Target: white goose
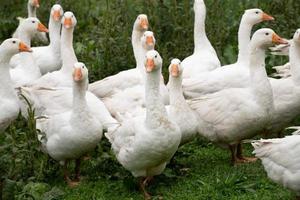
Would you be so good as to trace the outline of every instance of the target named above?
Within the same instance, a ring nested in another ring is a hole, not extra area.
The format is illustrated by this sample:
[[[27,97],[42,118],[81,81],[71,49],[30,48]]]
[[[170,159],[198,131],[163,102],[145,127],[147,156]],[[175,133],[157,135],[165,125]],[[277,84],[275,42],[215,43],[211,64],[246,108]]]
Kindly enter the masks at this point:
[[[46,74],[39,79],[30,84],[31,86],[42,87],[71,87],[73,82],[71,74],[73,69],[74,63],[78,62],[78,61],[73,48],[73,35],[74,29],[77,23],[77,21],[73,13],[71,12],[65,12],[61,22],[63,26],[62,28],[61,39],[61,52],[62,60],[63,64],[61,69],[58,71],[51,72]]]
[[[76,182],[72,182],[67,173],[67,165],[70,160],[76,159],[76,174],[75,181],[79,181],[79,172],[80,157],[81,157],[88,152],[94,149],[102,138],[102,125],[96,117],[95,117],[87,104],[86,93],[88,85],[88,71],[83,63],[76,63],[74,68],[73,77],[73,99],[72,108],[70,111],[61,113],[56,115],[52,115],[46,118],[40,119],[37,120],[37,128],[41,130],[46,136],[45,140],[42,137],[41,141],[47,153],[56,160],[64,163],[65,167],[65,171],[64,175],[66,182],[72,186],[79,184]]]
[[[291,77],[284,79],[270,79],[271,84],[273,89],[274,102],[275,108],[275,113],[273,114],[271,126],[268,132],[274,134],[279,134],[288,126],[299,116],[300,112],[300,28],[295,33],[292,40],[290,42],[289,54],[290,62],[290,67]]]
[[[191,109],[184,98],[182,88],[182,74],[184,70],[179,59],[173,59],[169,67],[169,84],[168,82],[169,89],[170,101],[170,105],[171,106],[167,107],[169,116],[179,127],[182,135],[180,144],[182,145],[193,140],[196,137],[198,129],[197,130],[198,124],[198,119],[197,115],[194,110]]]
[[[141,42],[141,38],[147,29],[149,25],[147,15],[139,14],[134,23],[132,34],[132,44],[135,58],[136,62],[136,68],[127,70],[120,72],[116,75],[110,76],[102,80],[90,84],[89,90],[93,93],[100,98],[106,98],[117,93],[122,90],[128,88],[133,87],[143,82],[143,76],[144,72],[143,67],[143,60],[145,56],[142,46]]]
[[[28,12],[28,18],[31,17],[37,18],[36,12],[37,10],[40,6],[39,0],[28,0],[27,6]],[[48,39],[45,32],[40,32],[36,33],[33,39],[35,39],[35,38],[42,42],[47,43],[48,41]],[[18,28],[13,35],[12,37],[15,38],[19,37],[18,36]],[[19,17],[17,18],[19,21],[19,27],[22,22],[23,22],[24,18]]]
[[[237,63],[216,69],[212,71],[196,75],[189,79],[183,79],[183,88],[185,97],[189,99],[199,97],[204,94],[212,93],[226,88],[237,87],[247,87],[250,81],[249,76],[249,70],[248,66],[249,60],[249,47],[251,31],[254,25],[263,21],[273,20],[274,18],[265,13],[259,9],[250,9],[246,10],[242,17],[239,29],[238,35],[239,51]]]
[[[144,82],[141,78],[140,82],[134,86],[128,87],[102,99],[106,106],[109,110],[113,117],[114,117],[119,121],[121,121],[129,115],[131,115],[131,117],[138,116],[144,112],[145,108]],[[143,54],[145,56],[147,51],[153,49],[155,45],[155,40],[153,32],[147,30],[141,38],[143,48],[141,51]],[[160,87],[160,91],[162,96],[165,104],[169,103],[168,93],[167,89],[162,80],[161,79]],[[145,78],[145,72],[140,76]],[[145,57],[140,59],[144,62]]]
[[[162,173],[165,167],[176,151],[180,142],[181,136],[178,126],[169,120],[165,107],[160,96],[159,88],[161,75],[162,61],[161,56],[154,50],[147,52],[146,71],[145,96],[146,96],[146,114],[135,118],[128,118],[116,131],[107,133],[106,136],[112,144],[112,148],[114,151],[119,162],[136,177],[142,177],[146,178],[140,182],[140,186],[146,198],[149,199],[150,197],[145,188],[148,182],[151,177]]]
[[[278,78],[287,78],[291,76],[291,67],[289,62],[283,65],[277,66],[272,67],[272,69],[276,70],[276,72],[270,75],[273,77]]]
[[[277,71],[273,74],[271,75],[274,77],[283,78],[287,78],[291,76],[291,71],[290,69],[291,67],[289,62],[285,64],[280,66],[276,66],[272,67],[272,68]],[[271,50],[273,55],[287,56],[289,55],[289,51],[291,44],[292,40],[287,41],[289,42],[288,44],[280,45],[275,46],[275,47],[269,49]]]
[[[273,43],[281,44],[286,42],[270,29],[260,29],[254,33],[251,41],[250,54],[250,77],[251,83],[248,88],[233,88],[225,89],[215,93],[202,96],[201,98],[194,99],[189,103],[192,109],[196,110],[196,111],[199,116],[199,133],[210,140],[223,146],[229,146],[232,154],[232,162],[235,163],[248,161],[248,159],[243,157],[240,152],[237,151],[240,141],[246,139],[251,138],[261,132],[269,123],[274,110],[272,89],[265,70],[265,49]]]
[[[33,49],[33,55],[36,62],[39,67],[42,74],[46,74],[46,73],[54,71],[59,70],[62,65],[60,45],[61,20],[61,18],[63,15],[63,9],[59,4],[55,4],[51,9],[49,21],[49,32],[50,44],[47,46],[31,48]]]
[[[17,89],[20,95],[21,110],[24,117],[27,117],[27,110],[28,105],[24,100],[22,96],[25,96],[28,101],[29,101],[31,106],[35,109],[36,116],[50,116],[58,114],[65,112],[69,112],[73,107],[72,96],[73,98],[73,91],[71,87],[61,87],[57,88],[51,87],[21,87]],[[93,94],[87,90],[86,95],[86,99],[90,112],[92,112],[94,117],[103,125],[103,129],[107,131],[114,130],[119,124],[111,115],[101,100]]]
[[[11,69],[10,70],[11,77],[16,86],[19,86],[27,84],[41,77],[41,74],[39,68],[36,63],[32,54],[27,52],[22,52],[24,53],[20,53],[17,57],[11,58],[13,59],[17,59],[17,63],[18,63],[16,67]],[[22,22],[18,28],[18,33],[17,38],[25,42],[26,45],[31,46],[31,40],[35,33],[39,31],[40,32],[48,32],[48,29],[36,18],[27,18]]]
[[[253,153],[254,153],[257,158],[261,159],[269,178],[275,182],[282,185],[287,188],[295,192],[297,196],[296,200],[300,200],[300,159],[299,155],[300,151],[300,135],[292,135],[284,138],[276,139],[269,139],[265,140],[263,139],[251,142],[255,149]]]
[[[195,18],[194,29],[194,53],[190,56],[184,59],[182,62],[183,68],[184,66],[183,78],[190,78],[196,75],[206,71],[210,71],[220,67],[221,65],[216,52],[212,45],[207,37],[205,30],[206,7],[204,1],[205,0],[195,0],[194,5]]]
[[[0,132],[4,131],[8,127],[12,121],[16,119],[18,115],[20,110],[17,96],[13,88],[13,84],[10,76],[9,69],[10,69],[9,62],[12,56],[20,52],[31,52],[30,48],[18,39],[6,39],[0,46],[0,97],[1,95],[0,104],[0,111],[1,109],[0,118]]]

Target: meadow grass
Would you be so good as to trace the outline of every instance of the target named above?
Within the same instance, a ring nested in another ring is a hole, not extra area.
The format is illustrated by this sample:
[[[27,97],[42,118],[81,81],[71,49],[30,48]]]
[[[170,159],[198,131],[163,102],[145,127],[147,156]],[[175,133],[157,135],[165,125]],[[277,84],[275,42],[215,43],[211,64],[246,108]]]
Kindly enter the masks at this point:
[[[130,40],[133,22],[140,12],[149,15],[150,29],[154,31],[157,41],[157,49],[164,58],[164,74],[167,81],[167,67],[171,58],[176,57],[182,59],[191,54],[193,50],[193,18],[192,1],[182,0],[87,0],[83,1],[73,0],[60,1],[65,11],[71,10],[75,13],[78,23],[75,31],[74,46],[77,55],[80,61],[85,62],[90,72],[90,82],[95,81],[128,68],[133,68],[135,64]],[[92,199],[106,200],[133,199],[143,199],[136,185],[137,180],[117,162],[111,151],[108,141],[104,139],[90,155],[91,158],[83,163],[82,172],[83,180],[79,187],[72,189],[65,185],[59,164],[43,153],[35,137],[34,119],[26,120],[21,117],[4,133],[0,135],[0,177],[3,184],[3,199],[45,199],[49,200],[60,199],[72,200],[77,199],[81,200]],[[156,177],[149,189],[156,199],[201,199],[205,200],[216,199],[250,200],[257,199],[289,199],[293,197],[292,193],[273,183],[267,177],[259,160],[254,164],[231,166],[229,162],[229,152],[219,148],[204,139],[200,138],[178,150],[174,158],[162,175]],[[278,20],[255,26],[255,30],[261,27],[270,27],[284,37],[290,38],[298,27],[299,22],[300,2],[296,0],[240,0],[206,0],[208,13],[207,22],[207,35],[216,49],[223,64],[231,63],[235,61],[237,53],[237,33],[240,17],[245,9],[258,7],[272,15]],[[1,1],[0,14],[0,42],[10,37],[17,26],[16,16],[26,16],[26,0],[21,0]],[[51,5],[58,1],[41,1],[41,7],[38,11],[38,15],[42,22],[46,23],[48,18]],[[267,60],[268,72],[272,72],[270,67],[277,64],[285,63],[287,59],[283,57],[276,57],[268,55]],[[251,146],[246,144],[246,152],[249,156],[252,150]]]

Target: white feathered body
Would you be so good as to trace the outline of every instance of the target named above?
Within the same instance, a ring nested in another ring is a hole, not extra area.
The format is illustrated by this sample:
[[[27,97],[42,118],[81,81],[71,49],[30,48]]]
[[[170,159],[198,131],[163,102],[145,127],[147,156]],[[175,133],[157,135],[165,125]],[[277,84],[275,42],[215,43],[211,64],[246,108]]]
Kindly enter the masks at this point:
[[[183,77],[186,78],[193,77],[204,72],[211,71],[221,66],[220,62],[214,49],[212,48],[210,49],[207,47],[203,47],[203,49],[208,48],[204,51],[200,51],[196,52],[192,55],[186,58],[182,61],[182,65],[184,68]]]
[[[18,59],[19,59],[18,64],[15,68],[11,68],[10,70],[11,78],[14,83],[16,87],[22,86],[30,83],[40,78],[41,76],[40,70],[35,61],[32,54],[27,52],[23,52],[25,53],[20,53]]]
[[[48,46],[45,46],[41,47],[36,47],[31,49],[33,49],[33,53],[32,54],[34,58],[36,63],[39,67],[41,72],[41,74],[45,74],[48,72],[56,71],[60,69],[62,66],[62,61],[61,56],[59,51],[57,52],[54,50],[51,49],[54,47]]]
[[[141,72],[136,68],[132,69],[131,69],[120,72],[118,74],[104,78],[105,79],[90,84],[89,87],[89,91],[90,91],[100,98],[104,98],[113,95],[117,93],[121,90],[128,88],[133,87],[137,85],[143,84],[143,78]]]
[[[112,144],[113,149],[119,162],[136,177],[143,176],[152,176],[161,174],[167,163],[175,153],[179,145],[181,136],[179,128],[172,122],[162,119],[158,127],[156,128],[148,128],[145,122],[145,117],[137,117],[133,119],[125,122],[118,128],[116,132],[108,133],[107,136]]]
[[[202,73],[189,79],[183,79],[183,86],[184,96],[189,99],[194,98],[200,97],[203,95],[212,93],[217,92],[223,89],[232,88],[239,88],[248,87],[250,83],[249,70],[248,68],[237,63],[232,65],[225,66],[206,73]]]
[[[300,135],[294,135],[292,136],[288,136],[284,138],[276,139],[261,140],[255,141],[252,144],[255,149],[254,152],[255,156],[261,159],[269,178],[275,182],[282,185],[287,188],[294,191],[300,196],[300,159],[299,155],[300,151]]]
[[[1,97],[0,104],[0,112],[1,110],[0,119],[0,132],[5,130],[11,123],[13,121],[16,119],[20,111],[20,107],[17,100],[17,96],[16,98],[15,94],[13,98]]]
[[[255,95],[253,93],[252,89],[242,89],[237,88],[233,89],[226,89],[216,93],[207,95],[197,99],[192,100],[189,104],[196,112],[199,116],[199,133],[215,143],[226,144],[235,144],[247,138],[251,138],[264,130],[268,125],[271,119],[271,114],[274,109],[263,108],[257,103]],[[272,105],[272,101],[268,103]]]
[[[91,114],[93,113],[83,110],[77,114],[70,112],[63,112],[65,113],[50,116],[49,118],[37,120],[37,128],[46,134],[46,140],[43,145],[46,147],[46,150],[53,159],[60,161],[64,161],[70,159],[76,159],[82,156],[86,153],[94,149],[101,139],[103,129],[101,123]]]
[[[49,115],[56,115],[63,112],[69,112],[72,108],[72,88],[28,88],[24,87],[26,88],[21,88],[21,92],[30,102],[35,110],[35,114],[38,116]],[[116,120],[112,118],[112,117],[106,108],[103,102],[96,97],[96,96],[89,92],[87,92],[86,95],[87,105],[90,111],[95,118],[103,124],[104,129],[109,129],[114,127],[118,124]],[[27,105],[23,103],[22,110],[22,114],[26,116]]]

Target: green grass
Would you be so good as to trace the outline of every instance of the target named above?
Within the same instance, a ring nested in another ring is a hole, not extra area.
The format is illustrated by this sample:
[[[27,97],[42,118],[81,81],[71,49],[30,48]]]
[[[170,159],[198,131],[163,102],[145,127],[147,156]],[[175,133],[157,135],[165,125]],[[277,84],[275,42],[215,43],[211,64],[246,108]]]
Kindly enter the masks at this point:
[[[155,33],[157,41],[157,49],[164,58],[164,76],[171,57],[177,57],[182,59],[191,54],[193,50],[193,20],[192,1],[182,0],[150,0],[146,1],[130,0],[87,0],[83,1],[75,0],[64,0],[62,4],[65,11],[70,10],[74,11],[78,21],[74,39],[74,47],[79,60],[85,63],[89,69],[91,82],[135,66],[130,39],[133,21],[140,12],[148,14],[151,28]],[[110,145],[105,139],[99,144],[97,149],[91,153],[91,159],[84,162],[82,168],[83,181],[80,186],[74,189],[67,187],[62,177],[62,171],[58,163],[44,155],[35,137],[34,119],[27,121],[20,117],[4,134],[0,134],[0,180],[4,182],[3,199],[44,199],[48,200],[61,199],[71,200],[76,199],[101,199],[105,200],[134,199],[143,199],[136,185],[137,181],[132,175],[118,164],[110,150]],[[268,179],[260,162],[253,164],[232,167],[229,163],[229,152],[218,148],[207,141],[201,139],[197,140],[180,148],[172,162],[161,176],[156,177],[149,190],[157,200],[161,195],[166,199],[200,199],[207,200],[216,199],[251,200],[255,199],[272,200],[293,198],[293,194],[280,186],[273,183]],[[278,20],[255,26],[255,30],[261,27],[270,27],[284,37],[290,38],[299,25],[300,2],[296,0],[239,0],[205,0],[208,8],[207,27],[207,34],[216,49],[223,64],[227,64],[235,61],[237,53],[237,33],[240,17],[245,9],[258,7],[273,15]],[[16,16],[26,16],[26,0],[11,0],[1,2],[0,13],[0,42],[9,37],[17,27]],[[37,13],[41,20],[46,24],[51,6],[56,0],[41,1],[41,7]],[[268,56],[266,60],[269,73],[271,66],[286,62],[286,58]],[[250,156],[252,148],[247,144],[246,153]]]
[[[165,199],[179,200],[184,199],[217,199],[221,200],[234,199],[244,200],[251,199],[261,199],[265,200],[278,199],[291,199],[293,196],[290,192],[271,182],[267,177],[260,162],[249,164],[239,165],[234,167],[229,164],[229,152],[216,147],[205,140],[198,139],[191,143],[184,146],[176,153],[175,158],[168,166],[163,174],[155,178],[153,183],[149,188],[150,193],[157,199],[162,196]],[[62,170],[58,170],[59,168],[58,164],[50,160],[51,170],[44,174],[44,179],[35,182],[34,184],[24,188],[25,182],[16,194],[23,199],[25,194],[33,194],[37,197],[48,197],[52,195],[58,199],[72,200],[75,199],[81,200],[94,199],[113,200],[124,199],[144,199],[137,187],[137,180],[132,177],[131,174],[123,169],[109,152],[103,153],[103,146],[108,149],[108,145],[107,141],[103,141],[101,147],[93,154],[91,159],[84,162],[82,170],[83,179],[79,187],[73,189],[66,186],[62,176]],[[250,154],[251,148],[247,147],[247,153]]]
[[[154,183],[150,188],[150,192],[157,198],[162,195],[165,199],[219,199],[273,199],[287,199],[292,197],[289,192],[274,184],[268,180],[260,163],[245,165],[240,165],[233,168],[229,163],[229,153],[218,148],[212,145],[207,145],[207,141],[198,140],[187,145],[179,150],[176,155],[174,163],[168,166],[164,174],[155,178]],[[89,181],[88,177],[79,188],[66,190],[67,199],[142,199],[142,196],[134,186],[129,174],[124,178],[118,178],[110,180],[100,178],[94,181]],[[122,171],[122,168],[115,172]],[[84,172],[90,176],[89,172]]]

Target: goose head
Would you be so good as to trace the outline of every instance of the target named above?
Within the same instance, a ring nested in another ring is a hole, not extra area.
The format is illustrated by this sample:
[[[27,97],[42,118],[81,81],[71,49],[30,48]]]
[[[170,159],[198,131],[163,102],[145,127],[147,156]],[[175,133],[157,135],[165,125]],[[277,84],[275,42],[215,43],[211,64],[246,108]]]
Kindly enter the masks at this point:
[[[63,15],[63,9],[61,5],[57,4],[56,4],[52,6],[51,11],[51,16],[53,20],[57,22],[60,21],[60,20]]]
[[[145,68],[147,73],[149,73],[160,70],[162,66],[162,59],[158,52],[155,50],[151,50],[146,53]]]
[[[74,82],[80,83],[81,82],[86,82],[84,81],[88,80],[88,70],[84,63],[80,62],[78,62],[74,64],[73,74],[73,78]]]
[[[6,49],[7,52],[12,55],[22,52],[32,52],[32,49],[23,42],[21,40],[14,38],[9,38],[11,39],[6,39],[1,45],[2,48]]]
[[[293,37],[293,41],[299,45],[300,45],[300,29],[297,29]]]
[[[155,34],[151,31],[146,31],[143,35],[141,39],[142,45],[144,49],[149,50],[153,50],[155,46],[156,42],[154,35]]]
[[[253,34],[252,40],[251,42],[257,47],[264,48],[264,49],[269,47],[275,44],[287,44],[288,42],[279,36],[271,29],[267,28],[262,28],[264,29],[260,29]]]
[[[254,9],[250,9],[246,10],[243,16],[243,19],[247,21],[249,24],[254,25],[259,23],[263,21],[267,21],[274,20],[274,18],[261,10],[261,9],[256,8]]]
[[[25,19],[20,26],[20,28],[31,35],[33,35],[37,32],[49,32],[45,25],[42,24],[39,20],[39,19],[32,17]]]
[[[183,66],[182,68],[181,61],[179,59],[175,58],[174,60],[173,58],[169,67],[169,73],[170,77],[175,77],[173,78],[181,77],[183,70]]]
[[[72,12],[68,11],[66,12],[65,12],[61,22],[63,26],[67,29],[70,29],[75,27],[77,23],[76,17],[75,16]]]
[[[28,3],[31,7],[34,7],[39,8],[40,6],[39,0],[29,0]]]
[[[140,14],[136,19],[134,25],[134,29],[138,31],[144,31],[148,30],[149,24],[147,15],[143,14]]]

